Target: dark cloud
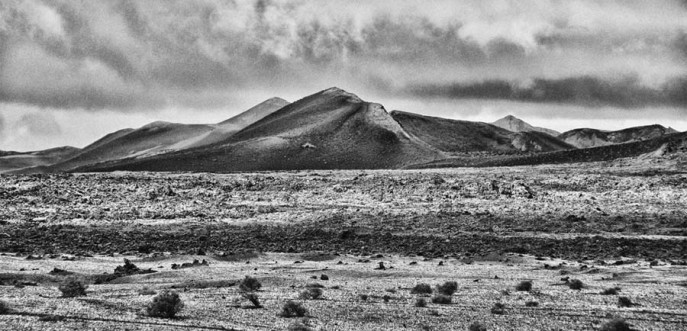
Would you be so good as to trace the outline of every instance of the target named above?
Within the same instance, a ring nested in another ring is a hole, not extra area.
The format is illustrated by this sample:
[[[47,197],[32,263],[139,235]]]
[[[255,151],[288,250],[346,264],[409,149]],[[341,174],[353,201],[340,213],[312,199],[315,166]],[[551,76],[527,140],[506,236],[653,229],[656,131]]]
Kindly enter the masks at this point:
[[[419,85],[408,87],[402,92],[419,97],[436,97],[456,99],[492,99],[528,102],[572,104],[590,107],[609,106],[624,108],[635,108],[655,106],[687,107],[687,77],[672,79],[658,88],[642,86],[636,78],[628,78],[620,80],[606,80],[589,76],[553,80],[547,79],[536,79],[525,85],[507,81],[495,80],[471,83],[459,83],[439,85],[435,84]]]
[[[445,94],[446,82],[472,82],[485,79],[487,83],[451,86],[452,94],[582,104],[610,103],[625,106],[658,103],[683,104],[661,100],[678,99],[660,94],[658,88],[643,88],[639,82],[606,83],[609,72],[638,76],[640,81],[651,79],[667,86],[675,74],[685,70],[685,56],[677,62],[674,53],[687,54],[683,1],[663,0],[658,4],[638,0],[594,2],[528,1],[499,5],[486,1],[438,1],[429,6],[419,1],[274,1],[266,0],[244,1],[198,0],[175,1],[133,0],[72,1],[64,0],[9,0],[0,2],[0,102],[16,102],[56,108],[143,110],[177,104],[209,104],[200,98],[224,91],[228,94],[258,88],[278,89],[298,88],[305,94],[320,86],[345,85],[383,90],[426,81],[426,85],[442,89],[413,95]],[[537,94],[514,88],[503,82],[533,80]],[[178,95],[179,90],[198,92],[196,103],[190,94]],[[633,92],[628,94],[614,88],[623,84]],[[212,96],[213,100],[231,99]],[[583,79],[566,77],[589,76]]]

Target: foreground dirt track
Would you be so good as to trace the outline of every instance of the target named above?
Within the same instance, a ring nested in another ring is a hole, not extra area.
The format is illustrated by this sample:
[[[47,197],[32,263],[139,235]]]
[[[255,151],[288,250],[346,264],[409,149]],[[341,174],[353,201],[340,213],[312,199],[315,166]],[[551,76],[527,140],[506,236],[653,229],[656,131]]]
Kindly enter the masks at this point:
[[[475,320],[494,330],[592,330],[614,317],[623,317],[640,330],[683,330],[687,319],[687,270],[684,263],[687,258],[687,174],[666,168],[628,164],[606,164],[503,168],[388,171],[313,171],[216,175],[141,173],[71,174],[0,177],[0,251],[8,254],[0,257],[0,299],[11,305],[16,313],[0,317],[12,329],[153,329],[188,328],[258,330],[282,330],[296,321],[276,316],[286,299],[296,299],[307,283],[318,282],[325,286],[323,300],[301,300],[310,312],[310,326],[320,330],[464,329]],[[187,305],[180,319],[166,320],[146,317],[142,312],[153,296],[138,294],[143,285],[157,291],[175,287]],[[460,286],[450,305],[429,304],[427,309],[413,306],[418,296],[409,292],[416,283],[425,282],[433,286],[454,279]],[[246,275],[258,277],[265,287],[259,293],[264,309],[244,309],[232,302],[239,296],[235,284]],[[48,273],[56,268],[73,272],[92,283],[86,298],[62,299],[55,286],[65,275]],[[123,257],[159,272],[113,279],[102,276],[122,264]],[[618,308],[618,295],[599,295],[601,289],[617,287],[638,306]],[[206,258],[210,265],[172,271],[171,264],[189,262]],[[534,280],[534,292],[518,292],[513,289],[519,281]],[[581,292],[569,289],[563,277],[582,280],[586,286]],[[507,304],[505,315],[493,315],[489,310],[496,301]],[[539,307],[525,307],[526,301],[538,301]],[[310,279],[327,273],[329,281]],[[39,321],[53,315],[60,321]],[[387,270],[374,270],[383,261]]]

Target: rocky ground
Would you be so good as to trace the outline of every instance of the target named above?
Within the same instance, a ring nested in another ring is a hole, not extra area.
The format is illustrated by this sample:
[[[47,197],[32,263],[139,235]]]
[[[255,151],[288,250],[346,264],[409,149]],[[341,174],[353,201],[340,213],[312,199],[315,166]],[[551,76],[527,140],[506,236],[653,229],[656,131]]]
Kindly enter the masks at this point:
[[[266,310],[228,309],[213,315],[206,324],[239,329],[282,329],[292,322],[275,317],[281,303],[320,270],[336,270],[340,289],[324,289],[328,299],[313,301],[312,327],[330,330],[390,329],[466,329],[469,321],[481,319],[492,329],[592,329],[612,316],[624,317],[647,330],[678,330],[684,327],[687,247],[687,173],[643,164],[615,163],[503,168],[384,171],[318,171],[228,174],[113,173],[0,176],[0,252],[6,252],[0,277],[3,300],[19,306],[20,315],[0,316],[17,329],[68,329],[95,321],[69,317],[114,314],[119,318],[143,323],[101,322],[113,329],[172,327],[163,323],[189,325],[222,297],[235,296],[235,288],[186,290],[183,295],[191,303],[183,320],[151,321],[137,314],[146,299],[133,292],[142,284],[154,284],[158,290],[179,282],[211,276],[236,281],[250,272],[270,284],[265,293]],[[423,279],[432,284],[458,278],[462,291],[454,295],[454,303],[418,310],[406,286]],[[56,267],[78,273],[93,284],[88,299],[55,299],[54,286],[61,276],[47,274]],[[125,282],[93,276],[111,270],[125,256],[156,270],[161,260],[159,274],[129,276]],[[534,299],[547,302],[543,307],[523,307],[523,296],[505,296],[501,291],[524,279],[534,279],[540,291]],[[596,295],[608,280],[630,292],[624,292],[644,304],[630,309],[611,309],[617,299]],[[560,281],[562,270],[593,284],[593,291],[572,292]],[[213,272],[193,273],[197,268],[167,270],[170,263],[206,257],[211,264],[202,268]],[[32,324],[40,315],[55,312],[68,317],[66,322]],[[506,315],[490,315],[488,307],[502,299],[510,309]],[[394,268],[390,273],[374,271],[379,253]],[[302,254],[329,256],[328,260],[294,264]],[[380,300],[388,286],[398,288],[389,304]],[[363,292],[374,294],[373,300],[362,302],[356,297]],[[250,317],[234,319],[225,315],[239,312]],[[562,315],[566,327],[550,324]],[[423,263],[427,268],[410,267],[412,261]],[[40,286],[13,287],[26,281]],[[451,268],[437,269],[439,260]],[[261,266],[245,266],[246,260]],[[617,278],[625,272],[633,277]]]

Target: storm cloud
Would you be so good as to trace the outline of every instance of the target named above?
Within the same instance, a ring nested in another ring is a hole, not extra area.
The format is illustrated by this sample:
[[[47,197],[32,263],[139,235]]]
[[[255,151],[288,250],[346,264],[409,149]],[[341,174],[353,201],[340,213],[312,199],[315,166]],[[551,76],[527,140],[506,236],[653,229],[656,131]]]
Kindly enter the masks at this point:
[[[636,77],[614,80],[605,80],[589,76],[555,79],[535,79],[523,86],[517,83],[499,80],[492,80],[474,83],[460,83],[441,85],[432,85],[412,86],[403,91],[419,97],[439,97],[455,99],[483,99],[512,100],[525,102],[577,104],[582,106],[593,107],[611,106],[625,108],[636,108],[652,106],[687,107],[687,77],[676,78],[668,81],[658,88],[643,86]]]
[[[601,82],[619,74],[637,76],[636,90],[653,90],[686,73],[686,10],[681,1],[480,1],[342,1],[192,0],[188,1],[134,0],[79,1],[57,0],[10,0],[0,3],[0,100],[48,107],[67,108],[141,110],[163,108],[173,104],[204,105],[203,96],[221,100],[223,95],[254,88],[297,88],[307,93],[320,86],[343,85],[374,90],[381,80],[394,87],[422,84],[428,86],[458,82],[463,86],[488,80],[518,81],[534,80],[545,85],[555,82],[570,84],[580,81]],[[573,98],[559,98],[558,102],[577,101]]]

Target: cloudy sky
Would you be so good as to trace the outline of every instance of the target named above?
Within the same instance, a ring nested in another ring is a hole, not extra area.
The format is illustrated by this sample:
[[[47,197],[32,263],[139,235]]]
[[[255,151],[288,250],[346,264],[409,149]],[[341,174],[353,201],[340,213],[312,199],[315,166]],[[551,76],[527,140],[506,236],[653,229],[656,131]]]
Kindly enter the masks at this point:
[[[383,103],[384,107],[450,118],[491,122],[510,113],[534,124],[562,131],[579,127],[610,129],[656,123],[687,131],[687,1],[669,0],[530,0],[507,1],[401,0],[294,1],[260,0],[1,0],[0,5],[0,150],[32,150],[64,145],[82,147],[109,132],[126,127],[138,127],[155,120],[191,123],[220,122],[274,95],[292,101],[332,86],[341,87],[367,100]]]

